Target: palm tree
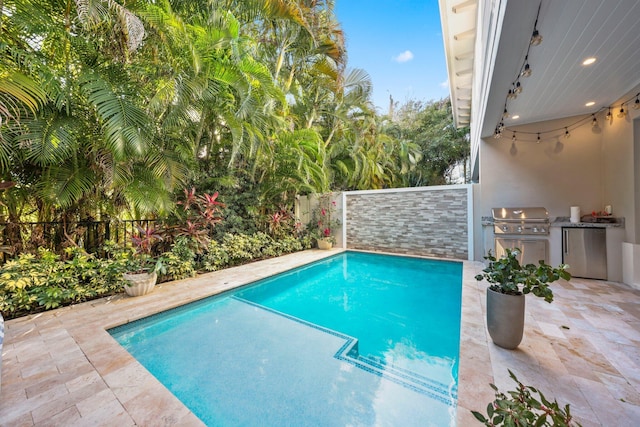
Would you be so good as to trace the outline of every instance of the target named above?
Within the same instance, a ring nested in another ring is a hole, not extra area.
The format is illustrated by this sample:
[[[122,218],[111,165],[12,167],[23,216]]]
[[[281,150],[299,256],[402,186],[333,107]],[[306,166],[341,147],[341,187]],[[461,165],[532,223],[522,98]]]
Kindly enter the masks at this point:
[[[22,68],[35,70],[40,91],[47,94],[46,102],[28,117],[24,117],[6,140],[11,152],[11,164],[4,164],[3,177],[15,179],[19,187],[29,188],[38,219],[45,220],[60,215],[96,215],[97,201],[108,195],[113,202],[107,209],[116,212],[126,204],[134,212],[155,212],[168,207],[173,186],[186,172],[179,155],[170,147],[158,143],[153,122],[137,95],[145,84],[134,76],[140,63],[131,64],[131,58],[141,45],[141,22],[134,13],[111,1],[97,2],[79,1],[6,1],[4,6],[11,10],[12,27],[3,26],[12,44],[7,46],[22,62],[15,61],[10,66],[20,72]]]

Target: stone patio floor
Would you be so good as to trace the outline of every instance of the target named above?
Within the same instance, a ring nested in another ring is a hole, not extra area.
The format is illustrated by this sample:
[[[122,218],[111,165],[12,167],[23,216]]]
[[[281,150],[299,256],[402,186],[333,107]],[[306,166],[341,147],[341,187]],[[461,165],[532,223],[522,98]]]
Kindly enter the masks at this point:
[[[124,294],[5,322],[0,399],[0,426],[170,426],[201,426],[201,422],[134,359],[107,333],[106,329],[202,298],[335,254],[339,250],[327,251],[312,250],[160,285],[149,295],[128,299]],[[511,369],[523,383],[539,388],[549,398],[555,398],[563,405],[569,402],[574,418],[585,426],[640,426],[640,292],[622,284],[603,281],[577,279],[554,284],[555,300],[551,305],[528,296],[525,335],[519,348],[511,351],[498,348],[490,342],[484,320],[486,283],[479,283],[472,277],[483,268],[481,263],[465,261],[457,420],[458,427],[478,425],[468,409],[484,410],[494,395],[488,383],[494,383],[503,391],[514,389],[506,369]]]

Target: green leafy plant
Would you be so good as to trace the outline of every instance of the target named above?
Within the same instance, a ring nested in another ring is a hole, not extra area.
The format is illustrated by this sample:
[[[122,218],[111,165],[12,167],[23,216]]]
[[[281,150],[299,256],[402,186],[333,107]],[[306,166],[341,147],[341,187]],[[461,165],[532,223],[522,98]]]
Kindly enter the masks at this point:
[[[487,416],[477,411],[471,411],[476,419],[487,426],[555,426],[559,427],[580,426],[580,424],[574,421],[570,412],[570,404],[566,404],[562,409],[555,399],[551,402],[536,388],[522,384],[513,373],[509,370],[510,377],[518,384],[515,391],[500,392],[494,384],[489,384],[495,392],[495,400],[487,405]]]
[[[37,254],[22,254],[0,267],[0,310],[5,318],[14,318],[25,314],[38,312],[88,300],[98,297],[110,295],[122,289],[123,281],[118,264],[110,260],[99,259],[77,247],[66,249],[67,260],[61,260],[59,256],[47,249],[40,249]]]
[[[498,260],[490,252],[484,258],[489,261],[489,265],[482,272],[474,277],[479,281],[485,279],[491,284],[489,288],[496,292],[512,295],[518,295],[531,293],[536,296],[542,298],[549,303],[553,301],[553,293],[548,284],[561,279],[569,280],[571,276],[567,269],[568,265],[562,264],[556,268],[552,267],[541,260],[537,266],[533,264],[521,265],[518,259],[520,249],[505,249],[505,255]]]
[[[144,233],[138,233],[134,242],[144,249],[138,250],[133,246],[123,247],[111,241],[106,241],[103,248],[108,258],[100,259],[78,247],[66,248],[66,261],[48,249],[40,249],[37,254],[22,254],[0,266],[0,310],[5,318],[9,319],[113,294],[121,291],[128,282],[123,279],[123,273],[142,265],[146,268],[159,269],[160,281],[180,279],[194,276],[199,268],[209,271],[217,270],[255,260],[273,257],[304,249],[304,241],[290,235],[276,240],[265,233],[256,233],[252,235],[227,234],[221,243],[211,240],[203,254],[197,255],[194,250],[194,242],[187,236],[177,237],[170,250],[159,256],[153,255],[157,238],[152,230],[144,230]],[[201,264],[195,264],[199,258]]]
[[[176,240],[170,251],[163,253],[162,259],[164,264],[166,277],[163,277],[163,280],[178,280],[196,276],[195,260],[196,254],[192,248],[193,244],[188,237],[179,236]]]
[[[202,267],[207,271],[216,271],[225,268],[229,263],[229,258],[227,252],[226,247],[214,240],[211,240],[203,256]]]
[[[287,253],[299,251],[305,248],[303,240],[290,236],[279,239],[274,239],[265,233],[259,232],[252,235],[234,234],[226,234],[220,243],[216,241],[211,241],[206,251],[203,255],[202,266],[203,270],[212,271],[219,270],[228,267],[266,258],[278,256]]]

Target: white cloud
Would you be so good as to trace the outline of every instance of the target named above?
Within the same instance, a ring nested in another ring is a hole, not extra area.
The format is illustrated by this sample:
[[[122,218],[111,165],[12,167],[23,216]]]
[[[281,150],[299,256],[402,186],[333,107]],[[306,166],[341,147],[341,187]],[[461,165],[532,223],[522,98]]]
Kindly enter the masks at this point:
[[[449,81],[448,79],[440,83],[440,87],[445,89],[449,88]]]
[[[393,60],[400,63],[402,63],[407,62],[413,59],[414,57],[413,53],[411,51],[407,50],[394,57]]]

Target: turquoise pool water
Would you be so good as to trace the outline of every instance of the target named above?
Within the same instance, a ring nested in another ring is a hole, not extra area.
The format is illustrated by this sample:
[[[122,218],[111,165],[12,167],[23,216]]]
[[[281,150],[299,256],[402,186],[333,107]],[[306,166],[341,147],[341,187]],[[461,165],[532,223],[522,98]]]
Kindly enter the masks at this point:
[[[353,252],[345,253],[269,278],[227,294],[210,298],[113,329],[109,332],[159,380],[208,425],[454,425],[459,347],[462,277],[462,263]]]

